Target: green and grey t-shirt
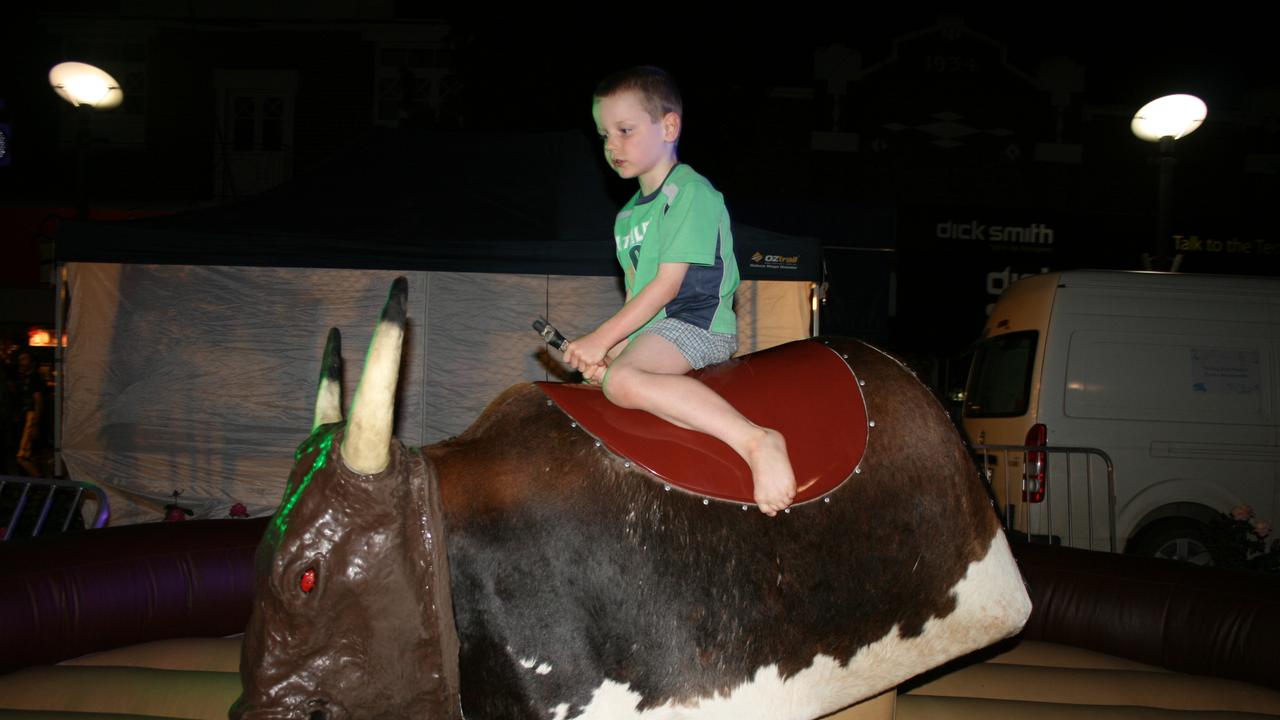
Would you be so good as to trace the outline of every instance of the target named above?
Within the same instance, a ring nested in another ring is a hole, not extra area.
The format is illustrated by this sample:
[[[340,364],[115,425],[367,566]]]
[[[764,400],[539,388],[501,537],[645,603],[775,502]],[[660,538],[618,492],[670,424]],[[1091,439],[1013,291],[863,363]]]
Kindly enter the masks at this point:
[[[739,273],[734,257],[729,217],[721,194],[703,177],[684,164],[678,164],[655,192],[641,197],[638,191],[618,214],[615,223],[616,254],[623,269],[629,297],[634,297],[655,278],[661,262],[690,263],[678,294],[645,327],[664,317],[672,317],[713,332],[736,335],[736,317],[733,310],[734,293],[739,283]]]

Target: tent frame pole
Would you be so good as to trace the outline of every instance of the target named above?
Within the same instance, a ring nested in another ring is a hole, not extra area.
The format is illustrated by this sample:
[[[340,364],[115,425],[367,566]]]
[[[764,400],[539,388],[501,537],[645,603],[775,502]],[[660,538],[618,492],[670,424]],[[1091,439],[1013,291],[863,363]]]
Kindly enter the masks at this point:
[[[821,286],[817,283],[811,282],[810,287],[811,332],[811,337],[818,337],[820,334],[820,309],[821,305],[820,290]]]
[[[55,386],[53,402],[54,422],[53,453],[53,477],[59,479],[64,478],[65,471],[62,455],[62,412],[63,408],[65,367],[64,320],[66,307],[67,283],[66,284],[67,269],[65,263],[55,261],[54,271],[55,277],[55,335],[54,366]]]

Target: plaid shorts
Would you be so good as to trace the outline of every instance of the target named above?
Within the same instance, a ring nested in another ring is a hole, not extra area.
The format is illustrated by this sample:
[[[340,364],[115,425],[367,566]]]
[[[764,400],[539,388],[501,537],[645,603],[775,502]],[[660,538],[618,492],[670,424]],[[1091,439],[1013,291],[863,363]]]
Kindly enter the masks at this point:
[[[656,335],[669,341],[677,348],[693,368],[697,369],[728,360],[737,349],[736,335],[711,332],[677,319],[668,317],[660,320],[642,331]]]

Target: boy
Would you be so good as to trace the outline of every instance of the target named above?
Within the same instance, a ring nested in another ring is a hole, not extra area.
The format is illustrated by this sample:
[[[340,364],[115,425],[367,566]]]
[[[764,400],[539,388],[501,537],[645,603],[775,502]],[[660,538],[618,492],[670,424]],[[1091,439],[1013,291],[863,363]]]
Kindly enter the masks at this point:
[[[681,427],[707,433],[725,442],[745,460],[753,473],[754,497],[761,511],[771,517],[791,504],[797,488],[782,434],[753,424],[712,390],[686,374],[689,370],[728,360],[736,348],[736,319],[731,306],[739,278],[733,254],[729,220],[721,195],[705,179],[677,160],[676,150],[682,122],[682,102],[673,80],[659,68],[637,67],[614,74],[597,86],[592,111],[608,163],[622,178],[637,178],[641,189],[620,211],[614,228],[618,258],[624,269],[627,298],[623,308],[592,332],[565,347],[565,361],[602,386],[608,399],[619,406],[645,410]]]

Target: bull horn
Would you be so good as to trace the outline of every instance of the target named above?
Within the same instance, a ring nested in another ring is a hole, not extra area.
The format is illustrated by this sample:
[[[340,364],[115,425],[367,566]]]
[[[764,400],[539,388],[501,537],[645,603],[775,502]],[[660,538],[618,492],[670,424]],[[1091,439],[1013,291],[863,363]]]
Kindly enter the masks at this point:
[[[395,409],[395,396],[406,317],[407,295],[407,280],[400,276],[393,283],[379,323],[371,343],[353,403],[342,447],[342,456],[347,467],[360,474],[375,474],[385,469],[389,461],[389,449]]]
[[[321,366],[312,432],[322,425],[342,421],[341,405],[341,376],[342,364],[340,331],[336,328],[331,328],[328,335]]]

